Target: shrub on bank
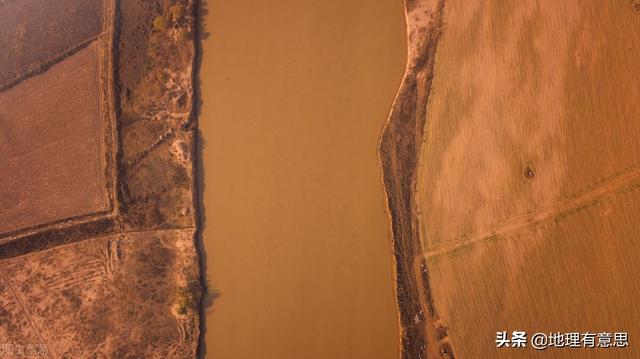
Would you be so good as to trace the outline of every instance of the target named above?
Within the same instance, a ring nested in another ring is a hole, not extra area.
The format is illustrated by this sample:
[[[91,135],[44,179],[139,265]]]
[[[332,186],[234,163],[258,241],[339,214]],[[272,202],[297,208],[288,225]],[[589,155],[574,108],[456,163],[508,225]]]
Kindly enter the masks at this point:
[[[154,29],[157,31],[166,31],[168,27],[169,23],[167,19],[162,15],[156,16],[153,22]]]

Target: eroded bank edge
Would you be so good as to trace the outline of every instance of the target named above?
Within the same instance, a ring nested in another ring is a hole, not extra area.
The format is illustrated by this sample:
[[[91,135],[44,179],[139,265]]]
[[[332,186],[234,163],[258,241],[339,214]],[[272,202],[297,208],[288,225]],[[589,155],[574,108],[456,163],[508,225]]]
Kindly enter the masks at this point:
[[[380,138],[379,153],[383,184],[387,201],[395,261],[396,292],[400,317],[401,342],[400,355],[405,359],[438,357],[449,358],[454,357],[447,335],[447,329],[439,325],[439,318],[433,303],[428,270],[421,243],[416,195],[417,171],[426,121],[428,100],[431,90],[437,46],[443,30],[445,0],[405,0],[405,14],[407,29],[408,58],[404,76]]]

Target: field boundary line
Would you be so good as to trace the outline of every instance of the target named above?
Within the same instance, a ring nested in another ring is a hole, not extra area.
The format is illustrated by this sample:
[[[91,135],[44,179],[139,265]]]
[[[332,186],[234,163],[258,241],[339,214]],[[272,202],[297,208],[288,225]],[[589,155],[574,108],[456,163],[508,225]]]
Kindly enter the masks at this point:
[[[104,32],[102,32],[94,36],[90,37],[83,41],[63,51],[56,56],[55,54],[51,60],[39,65],[35,69],[23,73],[11,80],[3,84],[0,84],[0,93],[8,90],[18,85],[29,78],[36,76],[45,72],[57,64],[77,53],[100,39]]]
[[[114,63],[115,51],[114,45],[115,41],[116,11],[116,5],[115,0],[103,0],[104,18],[103,32],[97,47],[99,71],[98,75],[99,87],[99,118],[104,118],[106,123],[103,128],[104,153],[101,154],[105,161],[103,170],[105,171],[105,188],[109,204],[110,214],[114,215],[118,215],[118,198],[117,194],[118,178],[118,165],[117,150],[119,146],[117,131],[117,118],[115,101],[115,79],[114,75],[115,67]]]
[[[87,241],[94,240],[101,238],[113,236],[125,236],[131,234],[137,234],[149,232],[154,232],[165,233],[169,232],[196,231],[196,226],[183,226],[185,227],[165,228],[152,228],[138,229],[119,231],[90,236],[74,242],[59,245],[34,252],[27,253],[16,256],[3,259],[0,259],[0,263],[5,264],[9,264],[31,257],[35,257],[43,255],[51,251],[63,248],[75,246]]]

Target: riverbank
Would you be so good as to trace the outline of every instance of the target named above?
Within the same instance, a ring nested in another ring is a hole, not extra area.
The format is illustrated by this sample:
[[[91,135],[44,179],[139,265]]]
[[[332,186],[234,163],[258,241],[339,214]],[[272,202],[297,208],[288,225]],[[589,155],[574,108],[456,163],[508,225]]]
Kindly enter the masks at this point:
[[[420,235],[420,226],[417,203],[417,174],[426,120],[427,105],[431,91],[436,50],[442,31],[444,1],[419,0],[411,2],[405,1],[405,16],[407,23],[408,56],[404,78],[395,99],[379,143],[379,151],[394,246],[396,289],[401,329],[401,357],[407,359],[440,357],[453,359],[453,353],[447,338],[447,329],[441,326],[432,297],[428,268],[424,258]]]

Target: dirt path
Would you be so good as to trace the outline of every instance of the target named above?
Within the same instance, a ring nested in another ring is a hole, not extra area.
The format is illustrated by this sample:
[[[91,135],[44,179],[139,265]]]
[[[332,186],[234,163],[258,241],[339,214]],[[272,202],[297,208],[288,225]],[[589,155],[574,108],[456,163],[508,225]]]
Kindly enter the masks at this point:
[[[597,204],[600,199],[622,189],[626,186],[635,183],[640,177],[640,168],[636,166],[631,168],[627,171],[602,180],[593,187],[572,198],[567,199],[552,206],[541,208],[533,213],[526,213],[514,216],[505,221],[495,225],[482,228],[460,236],[447,241],[437,247],[426,252],[428,258],[444,255],[489,239],[497,237],[504,238],[527,227],[534,226],[538,223],[555,218],[568,216],[578,210]]]
[[[30,325],[39,339],[41,344],[47,348],[46,353],[47,353],[47,357],[51,358],[55,357],[50,347],[43,337],[40,330],[36,325],[19,295],[16,292],[8,278],[3,274],[5,273],[0,272],[0,279],[5,281],[8,287],[25,316]]]

